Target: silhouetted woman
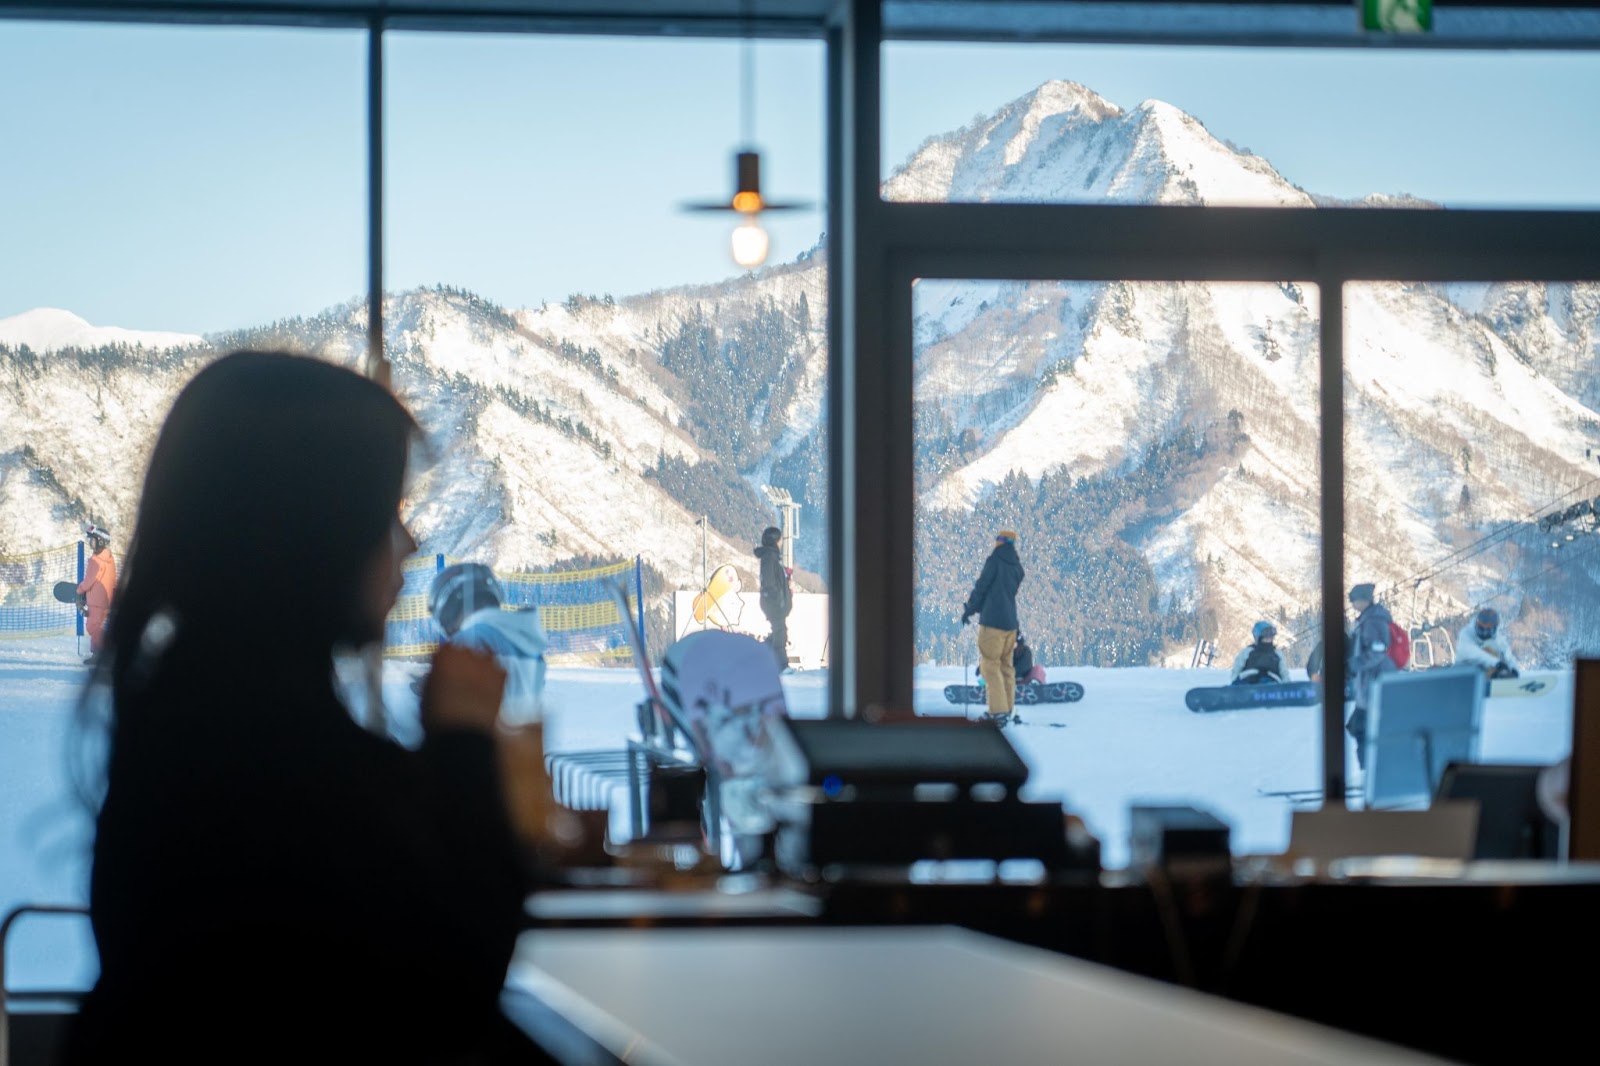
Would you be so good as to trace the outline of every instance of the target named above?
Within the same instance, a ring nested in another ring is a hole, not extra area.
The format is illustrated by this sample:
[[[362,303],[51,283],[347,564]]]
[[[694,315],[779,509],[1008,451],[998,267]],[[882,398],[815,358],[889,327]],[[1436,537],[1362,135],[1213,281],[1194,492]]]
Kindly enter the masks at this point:
[[[407,451],[417,426],[393,396],[370,380],[321,361],[275,353],[235,353],[203,369],[175,400],[152,454],[118,600],[93,677],[109,697],[108,753],[89,893],[102,970],[68,1041],[68,1061],[471,1062],[501,1056],[512,1039],[496,1004],[521,916],[522,886],[499,784],[491,731],[505,678],[490,658],[459,648],[440,652],[422,699],[426,740],[413,752],[360,728],[335,693],[333,652],[377,642],[400,587],[400,562],[416,547],[398,519]]]

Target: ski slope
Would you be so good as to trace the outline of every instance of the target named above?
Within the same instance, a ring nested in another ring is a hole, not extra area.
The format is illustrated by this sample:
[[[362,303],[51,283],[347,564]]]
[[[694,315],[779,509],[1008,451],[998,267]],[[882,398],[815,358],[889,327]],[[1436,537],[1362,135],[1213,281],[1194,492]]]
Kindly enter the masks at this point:
[[[1291,805],[1265,793],[1316,788],[1320,783],[1317,708],[1279,708],[1198,715],[1184,709],[1183,694],[1190,687],[1224,682],[1226,670],[1130,669],[1049,670],[1050,680],[1076,680],[1087,689],[1082,702],[1023,708],[1026,723],[1006,731],[1031,768],[1027,798],[1059,800],[1102,841],[1105,865],[1116,868],[1128,862],[1128,807],[1133,803],[1195,804],[1230,823],[1235,853],[1281,853],[1287,842]],[[86,900],[90,821],[70,788],[66,758],[75,703],[85,672],[72,637],[0,644],[0,913],[23,901],[56,902]],[[636,673],[624,669],[560,668],[549,671],[546,744],[551,751],[617,747],[628,737],[643,689]],[[1571,676],[1541,696],[1490,700],[1485,705],[1481,755],[1485,761],[1548,763],[1566,755],[1570,736]],[[10,947],[11,988],[91,981],[93,953],[85,921],[41,918],[20,924]],[[396,735],[406,742],[416,735],[416,707],[410,684],[422,666],[390,661],[385,670],[385,697]],[[962,713],[943,698],[943,686],[964,680],[961,668],[925,667],[915,673],[917,713],[944,716]],[[791,714],[815,718],[825,713],[827,672],[810,670],[782,678]]]

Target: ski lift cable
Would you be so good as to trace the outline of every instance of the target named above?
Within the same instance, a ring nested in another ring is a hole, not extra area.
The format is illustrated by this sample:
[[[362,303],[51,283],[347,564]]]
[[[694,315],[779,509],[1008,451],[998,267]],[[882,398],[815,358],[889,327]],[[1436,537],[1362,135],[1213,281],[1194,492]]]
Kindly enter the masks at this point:
[[[1600,476],[1595,476],[1499,527],[1476,540],[1451,552],[1417,574],[1392,584],[1387,591],[1397,591],[1409,584],[1414,589],[1423,582],[1502,543],[1529,520],[1560,504],[1568,498],[1600,482]],[[1314,625],[1290,635],[1290,643],[1321,627]],[[1515,585],[1508,585],[1480,602],[1487,602]],[[1565,565],[1575,557],[1571,557],[1556,566]]]
[[[1568,555],[1532,577],[1520,582],[1508,582],[1501,585],[1479,602],[1486,604],[1518,588],[1525,588],[1554,572],[1600,551],[1600,542],[1584,550]]]
[[[1417,584],[1437,575],[1452,566],[1463,562],[1501,543],[1529,520],[1558,505],[1571,496],[1586,489],[1600,481],[1600,475],[1588,480],[1517,518],[1501,526],[1473,542],[1459,548],[1432,564],[1419,574],[1396,583],[1393,587],[1398,588],[1407,583]],[[1493,544],[1486,543],[1499,537]]]

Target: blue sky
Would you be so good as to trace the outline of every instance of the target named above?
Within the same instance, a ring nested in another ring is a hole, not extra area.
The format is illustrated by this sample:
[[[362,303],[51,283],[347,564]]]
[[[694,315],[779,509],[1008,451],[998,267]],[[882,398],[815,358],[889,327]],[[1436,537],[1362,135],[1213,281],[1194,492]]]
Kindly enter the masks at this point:
[[[0,23],[0,249],[0,317],[38,306],[64,306],[101,325],[211,331],[312,312],[362,293],[365,285],[364,36],[355,32]],[[731,274],[722,219],[680,213],[677,204],[731,192],[731,153],[738,140],[736,42],[391,34],[388,45],[388,284],[392,289],[445,281],[515,307],[581,292],[622,294]],[[1600,97],[1600,55],[1472,53],[894,45],[885,52],[885,167],[897,165],[928,135],[955,128],[1054,77],[1078,80],[1126,108],[1159,97],[1199,116],[1214,133],[1265,156],[1293,182],[1341,197],[1404,191],[1460,206],[1600,204],[1600,132],[1591,104]],[[773,220],[775,261],[807,249],[821,232],[823,52],[811,42],[759,46],[756,136],[764,151],[768,195],[813,201],[819,209]]]

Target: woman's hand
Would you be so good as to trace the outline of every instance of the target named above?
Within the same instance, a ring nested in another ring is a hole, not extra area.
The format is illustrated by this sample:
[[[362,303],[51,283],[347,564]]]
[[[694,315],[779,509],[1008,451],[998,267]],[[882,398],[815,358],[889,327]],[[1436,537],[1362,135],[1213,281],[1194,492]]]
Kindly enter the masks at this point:
[[[423,687],[421,702],[421,717],[425,729],[462,728],[490,731],[496,725],[507,675],[491,654],[455,645],[445,644],[434,653],[429,673]]]

